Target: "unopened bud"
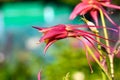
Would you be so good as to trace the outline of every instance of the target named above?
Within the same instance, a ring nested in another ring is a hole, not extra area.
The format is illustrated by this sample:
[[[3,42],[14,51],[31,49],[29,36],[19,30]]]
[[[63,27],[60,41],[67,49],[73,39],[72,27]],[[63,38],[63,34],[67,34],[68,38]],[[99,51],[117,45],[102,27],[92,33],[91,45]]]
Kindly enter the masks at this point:
[[[97,28],[96,28],[94,23],[84,18],[81,19],[84,21],[85,21],[91,31],[97,33],[99,32]]]

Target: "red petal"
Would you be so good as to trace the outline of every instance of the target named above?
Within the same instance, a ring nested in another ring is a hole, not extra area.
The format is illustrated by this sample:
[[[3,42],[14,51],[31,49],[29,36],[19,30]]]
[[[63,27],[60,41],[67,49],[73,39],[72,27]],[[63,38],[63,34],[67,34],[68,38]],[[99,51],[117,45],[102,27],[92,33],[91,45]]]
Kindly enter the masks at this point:
[[[102,26],[89,26],[89,27],[96,27],[96,28],[105,28],[109,30],[112,30],[112,31],[118,32],[118,30],[113,28],[109,28],[108,26],[107,28]],[[88,25],[87,25],[88,26]]]
[[[91,6],[92,7],[83,8],[85,9],[81,10],[80,15],[83,15],[89,12],[93,7]]]
[[[51,45],[57,40],[53,40],[49,41],[46,45],[45,50],[44,48],[44,53],[47,53],[46,52],[50,45]],[[44,55],[45,55],[46,54],[44,54]]]
[[[120,9],[120,6],[115,5],[111,4],[107,4],[103,3],[101,4],[107,7],[116,9]]]
[[[95,34],[81,30],[74,30],[75,32],[81,35],[88,35],[86,34],[94,36],[99,37],[102,39],[108,40],[112,42],[114,42],[114,40],[107,39],[101,36],[99,36]]]
[[[90,68],[92,74],[93,72],[93,70],[91,65],[90,62],[87,50],[86,45],[86,43],[82,40],[79,38],[77,38],[81,40],[84,46],[83,47],[85,51],[88,63],[88,64]]]
[[[39,31],[44,33],[50,30],[51,28],[40,27],[36,27],[34,26],[32,27],[39,30]]]
[[[54,38],[55,39],[56,38],[60,38],[61,39],[67,37],[67,31],[63,31],[58,29],[59,30],[53,30],[49,31],[45,34],[44,34],[42,38],[41,36],[40,42],[43,42],[44,40]],[[60,37],[60,35],[61,35],[61,36]]]
[[[91,11],[90,12],[90,13],[97,26],[98,26],[98,11],[97,10],[93,10]]]
[[[72,13],[71,14],[69,19],[72,20],[79,14],[80,14],[81,11],[87,8],[91,7],[92,6],[85,3],[79,3],[74,9]]]
[[[112,48],[108,46],[107,46],[104,44],[100,42],[99,42],[95,39],[88,35],[83,35],[85,36],[96,42],[104,47],[108,48]]]
[[[39,30],[43,30],[45,28],[33,26],[32,27]]]

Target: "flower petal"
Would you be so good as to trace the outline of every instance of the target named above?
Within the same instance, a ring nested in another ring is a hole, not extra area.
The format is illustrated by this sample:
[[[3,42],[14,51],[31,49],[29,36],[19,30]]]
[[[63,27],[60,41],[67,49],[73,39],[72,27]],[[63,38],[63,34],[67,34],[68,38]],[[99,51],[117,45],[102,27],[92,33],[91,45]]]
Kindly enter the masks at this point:
[[[44,50],[44,56],[46,52],[50,45],[51,45],[57,40],[50,40],[46,45],[45,49]]]
[[[43,33],[48,31],[50,29],[41,27],[31,26],[36,29],[37,29],[41,32],[43,32]]]
[[[93,10],[91,11],[90,12],[90,13],[97,26],[98,26],[98,11],[97,10]]]
[[[82,39],[78,38],[79,39],[81,40],[84,46],[83,47],[84,51],[85,49],[86,56],[88,63],[88,64],[90,68],[92,74],[93,72],[93,71],[92,67],[90,63],[89,57],[87,49],[85,45],[85,43]]]
[[[102,39],[108,40],[112,42],[116,42],[113,40],[107,39],[101,36],[99,36],[93,33],[81,30],[75,30],[73,31],[81,35],[90,35],[98,37]]]
[[[102,3],[102,5],[105,5],[103,6],[116,9],[120,9],[120,6],[115,5],[111,4],[108,4]]]
[[[61,39],[67,37],[67,31],[57,30],[52,30],[48,32],[41,37],[40,42],[44,42],[42,41],[53,38],[55,39],[55,38],[59,39],[60,38]],[[60,37],[60,35],[61,35],[61,36]]]
[[[106,48],[112,48],[108,46],[107,46],[101,42],[99,42],[95,39],[88,35],[84,35],[84,37],[88,37],[90,39],[96,42]]]
[[[85,9],[81,10],[80,15],[84,15],[90,11],[93,7],[91,6],[92,7],[83,8]]]
[[[81,11],[87,8],[91,7],[92,6],[85,3],[79,3],[74,9],[72,13],[71,14],[69,19],[72,20],[79,14],[80,14]]]

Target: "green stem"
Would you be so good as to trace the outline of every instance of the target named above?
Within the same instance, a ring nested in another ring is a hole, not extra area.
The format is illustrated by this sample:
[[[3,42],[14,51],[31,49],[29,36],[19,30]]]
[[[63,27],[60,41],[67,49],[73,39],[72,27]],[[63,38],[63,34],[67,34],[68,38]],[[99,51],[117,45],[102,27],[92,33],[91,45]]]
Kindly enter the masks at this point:
[[[92,51],[90,47],[89,49],[89,47],[84,41],[83,42],[80,37],[75,37],[78,39],[82,41],[86,49],[87,49],[89,54],[90,54],[100,67],[106,75],[107,76],[109,80],[112,80],[108,72],[107,71],[101,64]]]
[[[109,80],[112,80],[106,69],[104,68],[96,57],[93,53],[92,51],[86,43],[85,44],[87,49],[89,53],[94,59],[101,68],[105,73]]]
[[[111,74],[112,80],[114,80],[114,63],[113,65],[114,61],[114,54],[109,54],[108,56],[110,60],[110,62]]]
[[[102,55],[101,47],[100,44],[97,44],[97,46],[99,50],[98,50],[100,54],[101,55]],[[100,38],[98,37],[96,37],[96,39],[99,43],[100,42]],[[102,56],[100,56],[100,60],[101,62],[103,58],[102,57]],[[98,33],[94,33],[98,36],[100,35]]]
[[[106,41],[106,46],[110,46],[108,39],[107,41],[108,37],[108,33],[106,27],[104,16],[102,10],[100,8],[99,12],[100,10],[100,13],[102,24],[104,28],[103,29],[105,39],[106,37],[105,43]],[[114,57],[113,59],[114,56],[112,58],[111,55],[115,55],[113,54],[115,53],[111,54],[113,53],[110,53],[110,49],[108,47],[107,50],[108,54],[109,52],[108,57],[110,61],[110,67],[112,80],[114,79],[114,71],[113,67],[114,68],[113,61]],[[110,56],[109,56],[109,55],[110,55]]]
[[[101,45],[99,44],[97,44],[98,50],[100,54],[101,56],[102,54],[101,47]],[[102,80],[106,80],[106,77],[103,71],[101,71],[102,76]],[[96,37],[96,39],[99,43],[100,42],[100,38],[98,37]],[[100,61],[104,60],[103,59],[103,58],[104,57],[100,56]],[[98,32],[97,34],[96,32],[95,34],[99,36]]]
[[[110,46],[108,39],[107,41],[108,37],[108,33],[106,27],[104,16],[102,10],[100,8],[100,13],[102,24],[104,28],[103,29],[105,39],[106,37],[105,43],[106,41],[106,46]],[[108,47],[107,49],[108,53],[110,53],[110,49]]]

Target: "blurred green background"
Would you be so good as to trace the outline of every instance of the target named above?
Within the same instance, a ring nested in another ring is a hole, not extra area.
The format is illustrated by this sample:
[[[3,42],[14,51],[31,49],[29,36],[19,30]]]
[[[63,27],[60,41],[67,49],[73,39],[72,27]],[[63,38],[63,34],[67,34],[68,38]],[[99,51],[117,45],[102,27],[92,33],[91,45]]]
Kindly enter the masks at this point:
[[[32,26],[39,26],[46,27],[59,24],[59,23],[64,24],[80,24],[84,23],[78,18],[72,21],[69,20],[69,16],[73,8],[80,0],[0,0],[0,80],[37,80],[37,76],[38,72],[42,70],[41,74],[42,80],[62,80],[65,75],[69,72],[70,74],[70,80],[101,80],[101,70],[98,66],[94,61],[92,62],[91,63],[93,67],[94,73],[92,73],[91,75],[89,66],[84,52],[81,47],[82,45],[80,42],[74,39],[70,39],[62,40],[57,42],[49,48],[45,56],[44,55],[43,50],[45,46],[45,44],[35,44],[38,42],[41,35],[38,31],[32,28]],[[119,58],[116,58],[115,61],[116,65],[115,70],[115,74],[116,80],[119,80],[120,78],[119,68],[120,64]]]

